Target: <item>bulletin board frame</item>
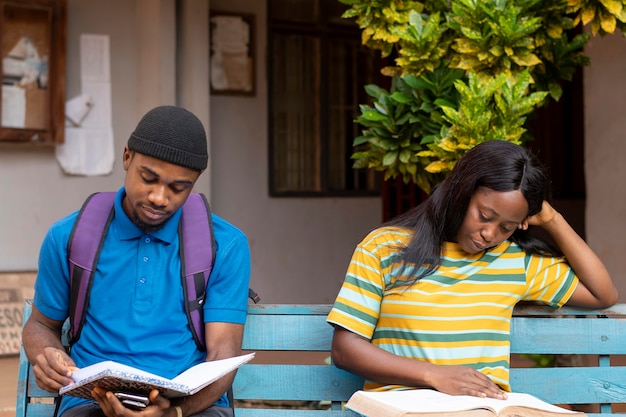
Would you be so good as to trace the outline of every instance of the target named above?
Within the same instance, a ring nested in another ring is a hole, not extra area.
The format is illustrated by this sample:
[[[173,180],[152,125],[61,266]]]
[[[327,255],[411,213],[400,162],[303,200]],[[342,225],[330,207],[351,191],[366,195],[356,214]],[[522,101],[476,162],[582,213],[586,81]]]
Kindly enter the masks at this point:
[[[255,14],[228,12],[216,10],[210,10],[210,86],[211,95],[230,95],[255,96],[256,92],[255,49]]]
[[[2,61],[1,72],[2,76],[0,110],[0,142],[13,142],[47,144],[59,144],[64,142],[64,129],[66,46],[66,33],[67,7],[66,0],[0,0],[0,57]]]

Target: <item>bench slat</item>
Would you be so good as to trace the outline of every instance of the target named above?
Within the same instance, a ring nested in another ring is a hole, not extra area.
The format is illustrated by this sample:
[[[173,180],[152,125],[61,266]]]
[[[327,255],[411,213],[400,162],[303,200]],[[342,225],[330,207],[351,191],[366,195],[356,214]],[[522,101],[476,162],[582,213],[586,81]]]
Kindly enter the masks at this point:
[[[586,413],[587,417],[605,417],[609,416],[614,417],[626,417],[626,414],[622,413],[608,413],[610,414],[602,413]]]
[[[27,407],[26,401],[27,401],[26,395],[27,389],[26,385],[29,378],[29,370],[30,366],[27,358],[22,347],[19,354],[18,377],[17,389],[16,410],[16,416],[21,416],[25,415]]]
[[[54,404],[30,403],[27,408],[25,417],[52,417],[54,413],[54,408],[55,408]]]
[[[255,305],[251,305],[248,312],[248,317],[258,315],[287,315],[291,316],[295,315],[314,316],[321,316],[326,317],[333,306],[329,304],[257,304]]]
[[[519,303],[514,309],[514,315],[517,316],[565,316],[569,315],[578,316],[601,316],[622,317],[626,317],[626,304],[618,304],[606,309],[599,309],[597,310],[579,307],[564,306],[559,309],[555,309],[551,307],[543,305],[531,303]]]
[[[248,364],[239,369],[233,388],[235,399],[292,400],[318,400],[339,401],[344,400],[357,390],[362,388],[363,383],[361,379],[349,373],[332,366],[322,365],[262,365]],[[314,381],[326,381],[322,384]]]
[[[283,409],[265,409],[243,408],[237,408],[235,413],[237,417],[357,417],[358,415],[348,410],[344,411],[318,410],[305,410]]]
[[[626,401],[626,367],[616,366],[602,368],[574,367],[544,368],[512,368],[510,382],[515,391],[528,393],[554,404],[609,403],[622,403]]]
[[[606,417],[610,415],[612,417],[626,417],[626,414],[622,413],[611,413],[607,414],[597,413],[586,413],[587,417]]]
[[[246,323],[243,342],[243,349],[256,351],[271,350],[296,351],[329,351],[332,338],[332,328],[326,321],[326,315],[314,315],[310,316],[297,314],[291,315],[255,315],[248,316]]]
[[[41,398],[49,398],[56,395],[42,389],[37,385],[35,376],[33,372],[29,372],[27,383],[27,388],[30,398],[34,399]]]
[[[624,320],[611,318],[568,318],[562,317],[542,318],[514,317],[511,326],[511,344],[513,353],[576,354],[624,354],[626,350],[626,334],[623,330],[624,326]]]

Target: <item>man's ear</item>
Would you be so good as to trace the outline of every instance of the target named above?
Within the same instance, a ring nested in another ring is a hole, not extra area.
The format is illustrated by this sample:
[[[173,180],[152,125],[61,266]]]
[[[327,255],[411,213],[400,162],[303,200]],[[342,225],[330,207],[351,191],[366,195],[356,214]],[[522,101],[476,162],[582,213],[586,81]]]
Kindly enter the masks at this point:
[[[123,152],[122,161],[124,170],[127,171],[131,161],[132,161],[134,155],[134,151],[130,150],[127,146],[125,146]]]
[[[518,225],[518,229],[523,230],[527,230],[528,228],[528,218],[527,218]]]

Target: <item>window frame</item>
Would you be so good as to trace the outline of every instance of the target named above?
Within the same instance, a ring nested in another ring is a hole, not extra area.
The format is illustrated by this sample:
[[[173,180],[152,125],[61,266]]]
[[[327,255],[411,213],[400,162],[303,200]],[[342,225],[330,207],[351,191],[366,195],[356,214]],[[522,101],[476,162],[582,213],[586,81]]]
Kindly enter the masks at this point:
[[[274,197],[363,197],[380,196],[382,188],[382,177],[381,173],[370,170],[352,168],[351,156],[354,151],[352,144],[354,137],[358,136],[360,128],[354,123],[359,111],[358,105],[367,99],[363,85],[353,84],[354,87],[360,90],[349,121],[351,125],[350,133],[345,142],[346,150],[345,172],[340,182],[360,182],[368,184],[368,188],[355,189],[351,188],[335,189],[331,188],[331,181],[329,149],[330,124],[329,95],[328,91],[331,63],[329,59],[330,50],[328,46],[334,40],[338,39],[358,45],[356,51],[361,50],[380,60],[377,54],[361,45],[361,31],[353,21],[338,22],[329,15],[324,15],[327,19],[319,18],[313,23],[305,24],[300,21],[292,22],[274,19],[271,14],[272,0],[268,0],[267,36],[268,42],[268,154],[269,159],[268,176],[269,196]],[[279,189],[274,175],[278,157],[274,154],[276,137],[275,117],[276,99],[274,92],[274,76],[275,66],[274,38],[281,35],[310,36],[316,38],[319,43],[319,65],[316,69],[320,87],[316,92],[319,114],[316,123],[319,127],[319,143],[316,147],[321,156],[315,168],[317,172],[314,182],[319,183],[319,190],[291,190]],[[323,1],[318,5],[320,16],[325,13]],[[349,174],[353,172],[354,178],[350,181]],[[377,74],[371,78],[382,78]]]

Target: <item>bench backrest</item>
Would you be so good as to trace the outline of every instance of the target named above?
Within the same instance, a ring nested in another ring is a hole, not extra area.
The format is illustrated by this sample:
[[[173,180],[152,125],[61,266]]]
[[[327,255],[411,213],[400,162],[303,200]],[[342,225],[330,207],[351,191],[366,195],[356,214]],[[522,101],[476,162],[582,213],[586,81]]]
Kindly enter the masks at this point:
[[[626,412],[626,367],[613,364],[626,354],[626,305],[617,305],[607,310],[593,311],[566,307],[560,310],[535,306],[522,306],[516,308],[512,324],[511,344],[513,354],[583,354],[588,363],[583,366],[562,368],[511,368],[511,385],[516,392],[527,392],[553,404],[597,404],[598,411],[588,416],[612,415],[611,407]],[[342,409],[342,404],[355,391],[361,388],[363,380],[328,364],[292,364],[278,360],[282,363],[249,363],[239,369],[233,388],[234,396],[237,401],[236,417],[284,417],[288,416],[315,417],[355,417],[354,413]],[[329,352],[333,329],[325,321],[330,305],[251,305],[245,330],[243,346],[245,350],[260,352],[266,351]],[[52,417],[51,394],[37,387],[29,365],[22,349],[20,359],[16,417]],[[275,401],[286,402],[306,401],[327,406],[327,410],[277,409]],[[30,315],[31,303],[28,299],[24,309],[24,321]]]

